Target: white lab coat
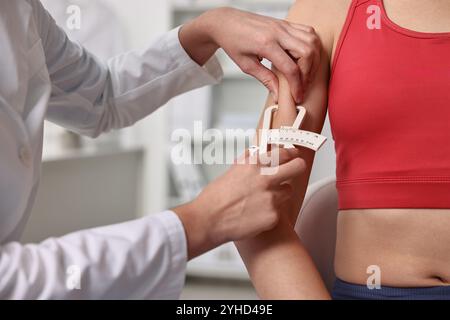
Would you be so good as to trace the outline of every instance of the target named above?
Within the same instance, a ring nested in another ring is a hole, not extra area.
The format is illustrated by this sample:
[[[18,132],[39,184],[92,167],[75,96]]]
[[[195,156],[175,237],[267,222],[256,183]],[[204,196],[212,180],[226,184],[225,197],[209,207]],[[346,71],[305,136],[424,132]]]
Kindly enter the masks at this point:
[[[37,0],[0,1],[0,3],[0,159],[0,298],[29,299],[151,298],[156,299],[178,298],[183,285],[187,252],[185,234],[181,223],[173,212],[168,211],[127,223],[77,232],[63,237],[50,239],[38,244],[23,245],[17,242],[28,218],[35,197],[40,174],[44,118],[81,134],[95,137],[104,132],[129,126],[151,113],[176,95],[201,86],[218,83],[223,73],[215,57],[202,68],[193,62],[180,45],[176,29],[158,38],[144,50],[131,52],[112,59],[105,66],[80,46],[70,41]],[[73,281],[74,270],[81,272],[80,290]]]

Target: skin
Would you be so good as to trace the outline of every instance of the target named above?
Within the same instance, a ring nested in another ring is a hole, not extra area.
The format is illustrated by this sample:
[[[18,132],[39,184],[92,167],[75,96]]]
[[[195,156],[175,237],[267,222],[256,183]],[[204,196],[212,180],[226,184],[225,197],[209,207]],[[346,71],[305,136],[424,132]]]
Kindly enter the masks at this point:
[[[271,166],[276,170],[274,174],[266,175],[261,174],[261,169],[268,165],[247,153],[233,165],[229,171],[206,187],[198,197],[192,202],[173,209],[183,224],[186,233],[188,252],[188,258],[191,259],[227,242],[253,237],[276,226],[281,218],[280,214],[282,206],[293,196],[293,189],[288,182],[305,173],[306,165],[297,150],[280,150],[278,166]]]
[[[189,22],[182,27],[179,34],[180,43],[190,57],[200,65],[204,65],[218,49],[222,48],[236,63],[242,70],[260,80],[271,91],[273,98],[278,99],[278,76],[261,64],[261,59],[266,58],[279,68],[289,82],[289,93],[297,101],[303,100],[303,90],[317,71],[320,58],[320,41],[312,28],[297,24],[258,15],[230,8],[219,8],[208,12]],[[290,182],[305,173],[305,162],[300,156],[300,152],[296,150],[280,150],[279,165],[273,167],[277,173],[270,175],[261,175],[261,169],[266,165],[246,154],[243,161],[238,161],[227,173],[207,187],[194,201],[174,209],[183,224],[186,234],[189,260],[226,242],[242,240],[272,229],[285,218],[280,215],[281,209],[293,195]]]
[[[245,263],[259,297],[263,299],[329,299],[330,297],[310,257],[293,229],[299,211],[304,198],[314,157],[314,152],[307,149],[298,149],[307,166],[307,173],[292,181],[296,196],[291,198],[283,207],[283,218],[276,228],[253,239],[237,242],[236,245]],[[322,129],[326,113],[326,94],[328,74],[327,52],[322,50],[322,58],[317,75],[312,81],[303,105],[307,110],[307,116],[301,128],[305,130],[319,133]],[[288,80],[280,73],[276,71],[280,81],[279,111],[274,114],[272,127],[276,128],[285,125],[291,125],[296,117],[295,103],[290,93]],[[325,34],[316,23],[315,28],[323,44],[330,41],[329,34]],[[294,8],[288,18],[289,21],[302,21],[299,16],[295,15],[296,7],[302,5],[300,0]],[[306,12],[302,9],[306,17],[314,15],[315,7]],[[273,105],[275,101],[270,96],[265,106]],[[311,5],[316,0],[310,0]]]
[[[274,73],[261,64],[261,60],[264,58],[272,62],[289,81],[289,86],[292,95],[298,103],[304,99],[305,87],[317,70],[320,59],[319,41],[317,36],[309,26],[285,21],[259,15],[231,8],[219,8],[207,12],[184,25],[179,34],[180,42],[194,61],[201,65],[205,64],[218,48],[222,48],[243,71],[259,80],[271,93],[275,100],[278,100],[278,90],[279,86],[278,79]]]
[[[450,226],[450,210],[414,209],[388,209],[348,210],[339,212],[335,266],[337,276],[345,281],[365,285],[368,277],[366,271],[368,266],[377,265],[381,267],[382,273],[381,281],[383,285],[400,287],[418,287],[450,284],[450,236],[448,231]],[[323,285],[300,242],[293,234],[292,225],[302,204],[308,180],[306,176],[301,176],[293,182],[296,195],[284,208],[286,216],[293,217],[290,222],[280,223],[276,228],[253,239],[237,243],[259,295],[266,299],[290,299],[329,298],[329,294],[323,290]],[[303,105],[306,107],[308,120],[305,126],[306,130],[319,132],[322,127],[327,106],[327,95],[330,66],[351,0],[298,0],[291,10],[288,19],[293,22],[308,24],[315,28],[323,44],[322,64]],[[450,3],[446,0],[385,0],[386,9],[391,20],[408,29],[425,32],[448,32],[450,28]],[[291,123],[295,117],[293,97],[289,96],[288,80],[280,74],[280,109],[272,126],[276,127],[284,123]],[[312,166],[314,155],[307,151],[301,150],[309,174]],[[271,105],[273,101],[269,100],[267,105]]]

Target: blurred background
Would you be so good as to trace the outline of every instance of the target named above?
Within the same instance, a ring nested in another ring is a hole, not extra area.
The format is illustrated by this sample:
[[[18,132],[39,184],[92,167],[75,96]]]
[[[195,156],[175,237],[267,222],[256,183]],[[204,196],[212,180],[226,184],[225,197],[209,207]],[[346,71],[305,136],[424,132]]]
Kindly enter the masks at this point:
[[[53,236],[60,236],[73,231],[120,222],[163,210],[190,200],[210,181],[222,173],[227,167],[223,165],[173,165],[170,156],[172,131],[183,127],[192,132],[194,121],[202,121],[203,129],[217,128],[223,131],[234,128],[254,129],[267,96],[266,90],[257,81],[242,73],[223,53],[218,52],[225,73],[224,80],[220,85],[197,90],[174,99],[166,106],[131,128],[105,135],[95,140],[78,136],[50,123],[46,123],[42,179],[35,207],[23,238],[23,242],[38,242]],[[41,0],[59,25],[65,29],[71,39],[79,42],[100,58],[107,59],[122,52],[146,46],[152,38],[181,24],[209,9],[220,6],[231,6],[283,19],[293,1],[283,0],[55,0]],[[219,248],[189,263],[185,290],[182,299],[255,299],[256,295],[249,280],[245,269],[233,245],[229,244]],[[334,147],[327,119],[323,134],[330,139],[316,156],[311,183],[335,173]],[[226,139],[213,142],[224,148],[235,148],[234,142]],[[73,16],[79,14],[79,21],[74,21]]]

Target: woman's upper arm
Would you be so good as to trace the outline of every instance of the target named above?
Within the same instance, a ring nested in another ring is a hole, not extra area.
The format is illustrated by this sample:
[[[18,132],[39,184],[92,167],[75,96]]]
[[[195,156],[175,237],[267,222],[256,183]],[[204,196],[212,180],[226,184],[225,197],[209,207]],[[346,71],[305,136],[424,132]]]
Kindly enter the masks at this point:
[[[338,35],[346,16],[346,9],[352,0],[297,0],[289,12],[287,19],[288,21],[313,27],[319,38],[321,43],[321,59],[319,68],[314,78],[308,83],[304,84],[306,87],[305,98],[302,104],[307,110],[307,116],[302,128],[306,130],[317,132],[321,132],[327,109],[328,84],[329,80],[331,59]],[[289,92],[286,78],[282,74],[276,73],[280,79],[280,95],[278,103],[280,108],[273,125],[275,126],[286,125],[290,125],[296,116],[295,103]],[[269,97],[268,105],[273,105],[274,101]]]
[[[347,8],[352,0],[297,0],[289,12],[287,20],[293,23],[297,23],[313,27],[319,38],[321,43],[321,58],[320,65],[316,74],[310,83],[303,84],[306,86],[305,98],[302,104],[307,110],[307,116],[302,128],[309,131],[320,132],[322,129],[327,109],[328,97],[328,86],[330,75],[330,67],[334,49],[337,39],[346,16]],[[280,95],[279,99],[280,111],[278,115],[280,124],[291,124],[291,120],[296,116],[295,104],[287,89],[288,85],[286,79],[283,75],[279,74],[280,82]]]
[[[316,74],[307,85],[305,96],[302,106],[306,108],[307,112],[305,119],[302,125],[302,129],[313,132],[320,133],[322,130],[327,110],[327,101],[330,59],[333,45],[333,27],[330,23],[328,10],[326,3],[335,1],[337,0],[298,0],[291,9],[287,19],[291,22],[312,26],[321,40],[321,58],[320,65]],[[276,73],[279,78],[279,98],[278,102],[279,108],[274,116],[272,126],[274,128],[287,125],[292,125],[297,115],[296,105],[291,95],[288,82],[284,76],[275,70]],[[294,187],[298,196],[293,198],[287,209],[291,218],[291,222],[295,223],[296,218],[302,204],[314,158],[314,152],[308,149],[302,148],[302,158],[306,161],[308,169],[306,174],[294,182]],[[269,97],[267,107],[276,103]]]
[[[302,148],[302,156],[308,164],[309,171],[303,176],[292,183],[297,195],[282,208],[282,214],[279,225],[273,230],[248,241],[243,241],[237,244],[240,253],[247,267],[258,294],[265,299],[327,299],[329,295],[313,262],[298,236],[294,232],[293,227],[304,198],[314,157],[314,152],[308,149]],[[302,105],[308,110],[302,129],[315,132],[321,132],[326,114],[330,59],[334,41],[334,26],[329,23],[336,18],[335,4],[351,0],[298,0],[292,8],[288,17],[288,21],[312,26],[318,34],[322,44],[322,55],[319,69],[315,77],[309,85],[305,99]],[[292,125],[297,115],[294,101],[291,95],[287,81],[282,75],[278,74],[280,79],[279,110],[274,117],[272,127],[278,127],[282,125]],[[274,101],[269,99],[267,105],[273,105]]]
[[[310,131],[321,132],[325,117],[327,106],[327,98],[330,58],[333,45],[333,28],[330,22],[328,10],[325,4],[337,0],[297,0],[291,9],[288,15],[287,20],[291,22],[307,25],[313,27],[318,36],[321,41],[321,58],[320,65],[314,77],[310,82],[304,84],[306,90],[304,100],[302,104],[307,110],[307,115],[302,128]],[[296,117],[295,103],[289,92],[286,78],[282,74],[276,73],[280,79],[280,84],[279,111],[274,122],[274,126],[285,125],[292,124],[292,120]],[[274,101],[269,101],[270,105]]]

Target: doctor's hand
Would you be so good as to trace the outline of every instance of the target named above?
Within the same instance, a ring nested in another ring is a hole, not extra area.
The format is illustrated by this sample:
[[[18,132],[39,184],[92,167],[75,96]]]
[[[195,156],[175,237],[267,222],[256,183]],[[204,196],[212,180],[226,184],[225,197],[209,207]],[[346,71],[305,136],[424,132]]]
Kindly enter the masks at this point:
[[[194,61],[201,65],[205,64],[220,46],[244,72],[256,78],[267,87],[273,96],[274,100],[278,102],[278,79],[275,74],[261,63],[263,58],[268,60],[285,76],[289,83],[292,95],[297,103],[301,103],[307,86],[312,80],[318,68],[320,60],[321,43],[313,28],[306,26],[255,14],[231,8],[219,8],[207,12],[183,26],[179,35],[181,44]]]
[[[193,258],[226,242],[246,239],[272,229],[277,225],[280,217],[280,208],[287,200],[293,196],[293,190],[289,183],[293,179],[305,173],[306,166],[297,149],[276,149],[280,151],[278,165],[265,165],[256,157],[250,157],[248,153],[235,164],[228,172],[205,188],[203,192],[192,202],[172,210],[178,215],[184,226],[187,238],[189,259]],[[264,169],[270,170],[271,175],[262,175]]]

